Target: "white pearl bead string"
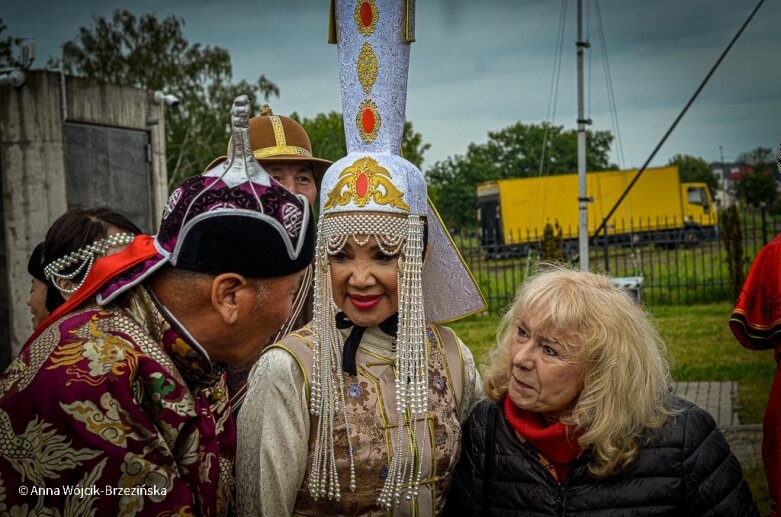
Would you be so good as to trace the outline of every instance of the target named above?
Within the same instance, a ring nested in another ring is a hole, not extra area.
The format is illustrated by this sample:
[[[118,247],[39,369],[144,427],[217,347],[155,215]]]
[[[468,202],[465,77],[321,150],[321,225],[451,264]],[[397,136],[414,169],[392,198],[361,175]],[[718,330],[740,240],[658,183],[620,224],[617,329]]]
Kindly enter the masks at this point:
[[[118,233],[96,241],[84,247],[54,261],[44,267],[45,277],[50,280],[59,291],[64,294],[73,294],[83,286],[96,259],[105,255],[113,247],[130,245],[136,236],[131,233]],[[68,288],[59,285],[56,279],[72,280],[83,271],[84,272],[80,281],[74,287]],[[81,262],[75,270],[68,273],[59,272]]]
[[[428,387],[428,353],[425,341],[425,316],[423,306],[422,279],[423,223],[418,216],[410,216],[402,271],[399,281],[399,322],[396,379],[396,404],[400,422],[394,445],[394,454],[384,486],[377,502],[388,511],[400,503],[402,492],[406,491],[405,500],[416,504],[422,472],[422,463],[418,454],[420,450],[416,427],[418,421],[427,417]],[[409,446],[405,446],[403,429],[407,430]]]
[[[319,219],[316,250],[317,266],[315,273],[314,338],[311,413],[318,416],[314,456],[308,484],[310,494],[315,500],[326,495],[331,499],[339,500],[341,496],[336,467],[333,432],[335,415],[340,410],[345,423],[350,470],[350,490],[356,491],[354,452],[344,396],[345,387],[341,361],[342,338],[335,326],[336,307],[332,298],[328,256],[340,253],[350,236],[362,247],[373,239],[387,256],[400,255],[397,272],[399,324],[397,338],[397,354],[395,374],[396,408],[399,420],[387,476],[377,501],[380,506],[390,511],[404,499],[416,506],[423,469],[420,454],[423,444],[418,443],[417,422],[427,420],[428,404],[428,350],[426,345],[422,279],[424,222],[420,216],[401,218],[378,215],[349,214]]]
[[[335,326],[336,307],[330,295],[331,289],[330,268],[328,264],[326,248],[319,227],[316,248],[318,266],[315,273],[314,327],[322,330],[315,333],[313,369],[311,414],[319,416],[318,420],[313,463],[308,484],[310,495],[316,500],[327,495],[329,499],[340,501],[341,489],[339,485],[334,446],[334,417],[341,407],[346,428],[347,444],[350,461],[350,489],[355,492],[356,484],[354,461],[354,453],[344,397],[344,385],[341,358],[341,341],[339,333]],[[330,293],[326,297],[323,293]]]
[[[345,216],[331,216],[323,221],[323,232],[327,235],[328,255],[335,255],[341,252],[348,239],[352,237],[360,247],[365,246],[370,240],[374,239],[381,251],[388,256],[392,256],[398,254],[407,237],[407,218],[399,218],[377,215],[363,215],[361,223],[355,221],[356,215],[349,215]],[[359,239],[357,235],[363,235],[364,239]]]

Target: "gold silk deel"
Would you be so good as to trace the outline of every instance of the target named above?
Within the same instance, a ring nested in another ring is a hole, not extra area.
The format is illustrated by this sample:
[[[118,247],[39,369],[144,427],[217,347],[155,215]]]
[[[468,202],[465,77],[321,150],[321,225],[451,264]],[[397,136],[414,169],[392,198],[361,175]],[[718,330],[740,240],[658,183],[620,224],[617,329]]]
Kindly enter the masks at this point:
[[[293,515],[320,516],[333,513],[372,516],[389,514],[377,504],[393,452],[392,447],[399,420],[396,408],[394,359],[371,353],[359,347],[356,357],[358,376],[344,376],[345,398],[354,454],[357,488],[353,494],[349,489],[349,460],[344,420],[341,410],[337,413],[334,424],[335,448],[338,475],[342,488],[341,501],[329,501],[326,497],[315,501],[310,497],[308,483],[314,450],[315,432],[310,433],[307,471],[298,493]],[[415,457],[423,460],[423,472],[417,506],[402,495],[401,502],[394,510],[393,515],[434,515],[442,510],[453,470],[460,454],[461,436],[458,410],[463,394],[464,363],[456,335],[448,328],[429,323],[427,330],[427,342],[429,350],[429,396],[428,419],[416,422],[416,431],[422,450],[414,449]],[[282,348],[294,356],[304,371],[308,386],[312,371],[312,340],[310,328],[305,328],[288,336],[270,348]],[[311,430],[316,429],[316,417],[312,417]],[[404,424],[409,430],[410,421]]]

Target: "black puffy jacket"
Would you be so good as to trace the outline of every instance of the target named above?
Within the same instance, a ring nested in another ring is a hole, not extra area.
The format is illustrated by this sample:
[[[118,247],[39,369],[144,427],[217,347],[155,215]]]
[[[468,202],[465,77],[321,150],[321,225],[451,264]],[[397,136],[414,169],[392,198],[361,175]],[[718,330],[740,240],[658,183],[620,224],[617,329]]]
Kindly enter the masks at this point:
[[[538,461],[524,451],[505,415],[502,405],[483,400],[473,411],[463,429],[462,455],[455,472],[445,511],[446,515],[458,516],[479,515],[508,516],[720,516],[737,517],[759,515],[749,488],[742,475],[741,467],[712,418],[707,412],[682,399],[674,398],[673,404],[682,411],[664,426],[659,437],[639,451],[635,461],[627,468],[607,478],[597,479],[588,472],[589,451],[575,461],[564,484],[559,484]],[[486,430],[494,420],[495,438],[490,473],[491,482],[486,487]]]

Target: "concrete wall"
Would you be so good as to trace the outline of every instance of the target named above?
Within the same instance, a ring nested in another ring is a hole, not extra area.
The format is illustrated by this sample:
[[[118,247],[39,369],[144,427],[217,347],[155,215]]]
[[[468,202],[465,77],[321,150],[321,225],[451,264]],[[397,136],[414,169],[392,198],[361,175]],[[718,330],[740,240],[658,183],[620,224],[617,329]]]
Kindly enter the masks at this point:
[[[153,101],[152,91],[107,84],[47,71],[28,72],[26,83],[19,87],[0,86],[0,173],[2,177],[2,203],[5,264],[0,263],[0,273],[6,277],[6,292],[0,291],[0,318],[3,313],[3,302],[7,304],[8,321],[0,321],[0,339],[5,334],[11,338],[0,341],[0,369],[17,353],[32,331],[29,309],[26,305],[30,284],[26,267],[28,258],[35,245],[43,239],[50,224],[67,210],[63,134],[63,122],[75,122],[147,131],[152,149],[151,177],[153,221],[158,224],[167,196],[167,175],[165,163],[165,132],[163,107]]]

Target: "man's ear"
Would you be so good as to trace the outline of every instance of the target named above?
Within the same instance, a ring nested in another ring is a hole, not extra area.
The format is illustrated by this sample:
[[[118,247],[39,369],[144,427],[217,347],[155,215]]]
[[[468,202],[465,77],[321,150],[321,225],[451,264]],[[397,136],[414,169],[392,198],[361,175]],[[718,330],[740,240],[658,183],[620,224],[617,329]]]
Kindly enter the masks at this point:
[[[225,323],[230,325],[235,323],[239,319],[240,299],[239,292],[248,284],[247,280],[241,275],[236,273],[223,273],[214,278],[211,285],[211,302],[213,307],[220,315]]]

